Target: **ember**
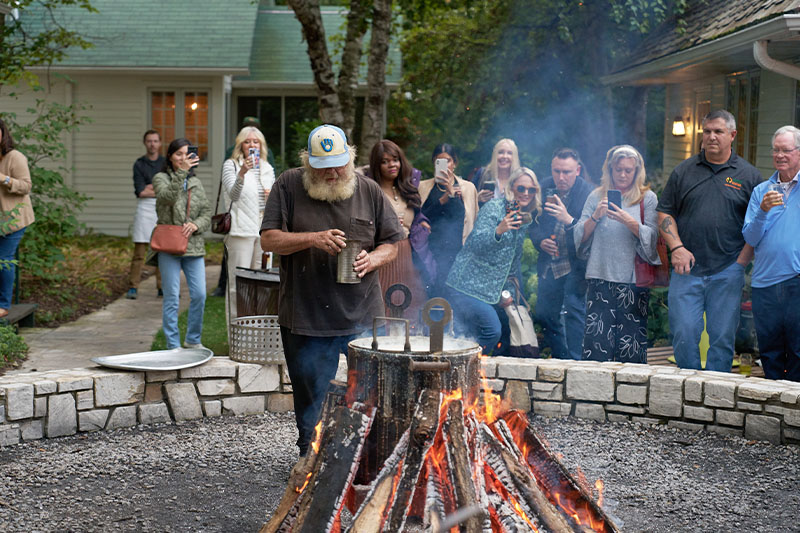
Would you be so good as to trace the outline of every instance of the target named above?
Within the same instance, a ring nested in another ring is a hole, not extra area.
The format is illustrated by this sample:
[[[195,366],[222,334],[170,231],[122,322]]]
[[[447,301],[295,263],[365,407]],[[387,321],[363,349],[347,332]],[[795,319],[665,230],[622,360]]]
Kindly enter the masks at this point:
[[[508,409],[484,382],[483,394],[478,393],[480,386],[468,377],[478,370],[480,346],[463,344],[451,339],[430,340],[444,349],[433,353],[418,350],[422,337],[406,338],[402,351],[378,350],[380,344],[396,347],[391,338],[374,338],[371,348],[364,339],[350,343],[348,384],[335,383],[326,401],[312,452],[295,467],[284,499],[262,532],[341,532],[341,514],[345,508],[354,515],[347,531],[362,533],[384,531],[553,532],[619,531],[584,487],[574,479],[533,430],[523,412]],[[595,483],[602,502],[602,481]],[[446,303],[445,321],[449,321],[450,309]],[[406,379],[404,387],[398,380],[398,375]],[[383,376],[376,384],[371,380]]]

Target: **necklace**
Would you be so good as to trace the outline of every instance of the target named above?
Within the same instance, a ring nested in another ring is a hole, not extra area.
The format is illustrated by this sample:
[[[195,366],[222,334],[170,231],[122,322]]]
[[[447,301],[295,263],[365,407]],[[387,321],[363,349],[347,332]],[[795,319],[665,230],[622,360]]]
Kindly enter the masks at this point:
[[[394,185],[392,186],[393,198],[396,202],[398,199],[396,188]]]

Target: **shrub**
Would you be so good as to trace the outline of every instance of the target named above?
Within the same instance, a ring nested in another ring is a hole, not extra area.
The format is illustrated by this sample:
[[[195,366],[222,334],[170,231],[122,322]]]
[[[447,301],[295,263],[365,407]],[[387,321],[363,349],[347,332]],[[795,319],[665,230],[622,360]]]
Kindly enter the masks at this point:
[[[12,326],[8,325],[0,325],[0,367],[4,367],[20,359],[24,359],[28,352],[28,347],[21,336],[17,334]]]

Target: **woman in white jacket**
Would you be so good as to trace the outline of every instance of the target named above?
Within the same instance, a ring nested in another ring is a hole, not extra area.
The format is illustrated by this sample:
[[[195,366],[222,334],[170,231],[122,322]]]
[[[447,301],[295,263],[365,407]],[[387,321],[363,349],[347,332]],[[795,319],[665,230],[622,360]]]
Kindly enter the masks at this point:
[[[258,128],[248,126],[243,128],[237,135],[231,158],[225,161],[222,172],[222,185],[230,202],[231,228],[224,240],[228,256],[228,288],[226,298],[226,308],[229,321],[237,316],[235,267],[260,268],[262,253],[259,233],[267,197],[275,180],[274,170],[267,160],[267,146],[265,138]]]

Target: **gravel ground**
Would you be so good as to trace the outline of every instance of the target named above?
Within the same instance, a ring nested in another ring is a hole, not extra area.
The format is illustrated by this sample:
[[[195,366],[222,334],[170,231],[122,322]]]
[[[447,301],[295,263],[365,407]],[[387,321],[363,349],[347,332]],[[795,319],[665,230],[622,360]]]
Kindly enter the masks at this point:
[[[182,424],[143,427],[25,443],[0,449],[0,531],[205,531],[236,532],[257,531],[281,499],[290,470],[296,460],[294,418],[291,414],[240,418],[226,417]],[[580,467],[591,484],[598,478],[605,480],[605,508],[614,516],[623,531],[670,532],[682,531],[703,532],[739,531],[776,532],[800,531],[800,448],[774,445],[731,437],[632,424],[601,424],[573,419],[533,418],[535,424],[572,471]]]

